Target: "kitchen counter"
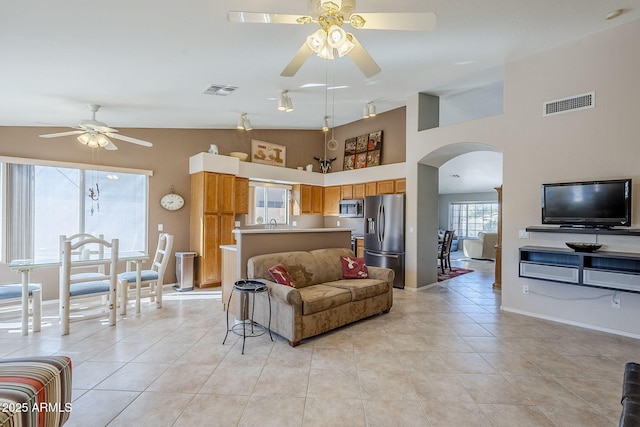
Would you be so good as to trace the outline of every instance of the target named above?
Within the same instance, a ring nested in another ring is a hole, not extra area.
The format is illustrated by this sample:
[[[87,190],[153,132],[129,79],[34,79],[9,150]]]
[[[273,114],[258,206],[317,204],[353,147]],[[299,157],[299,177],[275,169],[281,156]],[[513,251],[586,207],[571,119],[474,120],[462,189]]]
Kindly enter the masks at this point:
[[[246,267],[248,259],[253,256],[270,253],[296,251],[308,251],[316,249],[341,247],[346,248],[351,248],[351,236],[352,230],[348,228],[279,228],[271,229],[254,228],[250,229],[234,229],[233,231],[236,241],[236,245],[226,245],[221,252],[236,256],[235,274],[227,275],[228,280],[238,280],[246,277]]]

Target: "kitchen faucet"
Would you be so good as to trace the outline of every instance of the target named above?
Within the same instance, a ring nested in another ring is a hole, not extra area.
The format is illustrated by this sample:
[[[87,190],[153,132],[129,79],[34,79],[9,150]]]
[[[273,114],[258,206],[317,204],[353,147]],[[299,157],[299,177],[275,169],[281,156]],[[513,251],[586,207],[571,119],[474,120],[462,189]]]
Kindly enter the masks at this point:
[[[277,228],[277,224],[278,225],[276,220],[275,219],[271,219],[269,223],[269,229],[273,229]]]

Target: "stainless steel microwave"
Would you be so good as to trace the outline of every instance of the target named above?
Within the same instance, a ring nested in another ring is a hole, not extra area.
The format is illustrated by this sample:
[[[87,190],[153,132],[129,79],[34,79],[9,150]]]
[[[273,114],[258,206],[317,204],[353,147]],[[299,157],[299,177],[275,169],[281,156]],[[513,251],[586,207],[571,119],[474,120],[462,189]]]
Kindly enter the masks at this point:
[[[353,199],[351,200],[341,200],[339,203],[339,217],[364,217],[364,199]]]

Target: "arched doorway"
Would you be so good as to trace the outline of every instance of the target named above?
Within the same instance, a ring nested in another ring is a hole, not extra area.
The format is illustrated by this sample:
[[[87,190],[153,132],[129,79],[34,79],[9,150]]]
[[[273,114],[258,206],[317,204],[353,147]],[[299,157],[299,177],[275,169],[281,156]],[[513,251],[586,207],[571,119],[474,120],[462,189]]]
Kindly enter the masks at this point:
[[[417,197],[416,238],[417,246],[416,251],[417,261],[416,270],[418,287],[437,282],[437,263],[421,262],[418,260],[437,259],[437,234],[440,223],[438,219],[439,193],[439,168],[452,159],[465,154],[479,151],[502,153],[500,149],[488,144],[473,142],[460,142],[441,147],[424,156],[418,163],[417,184]]]

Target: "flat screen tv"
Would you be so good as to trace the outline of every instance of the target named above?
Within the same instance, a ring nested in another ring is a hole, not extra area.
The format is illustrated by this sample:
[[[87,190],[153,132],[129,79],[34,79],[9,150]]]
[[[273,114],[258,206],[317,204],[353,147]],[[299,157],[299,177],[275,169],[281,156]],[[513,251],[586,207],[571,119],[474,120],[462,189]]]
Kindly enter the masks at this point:
[[[631,179],[545,184],[542,185],[542,223],[571,227],[608,228],[616,226],[631,226]]]

